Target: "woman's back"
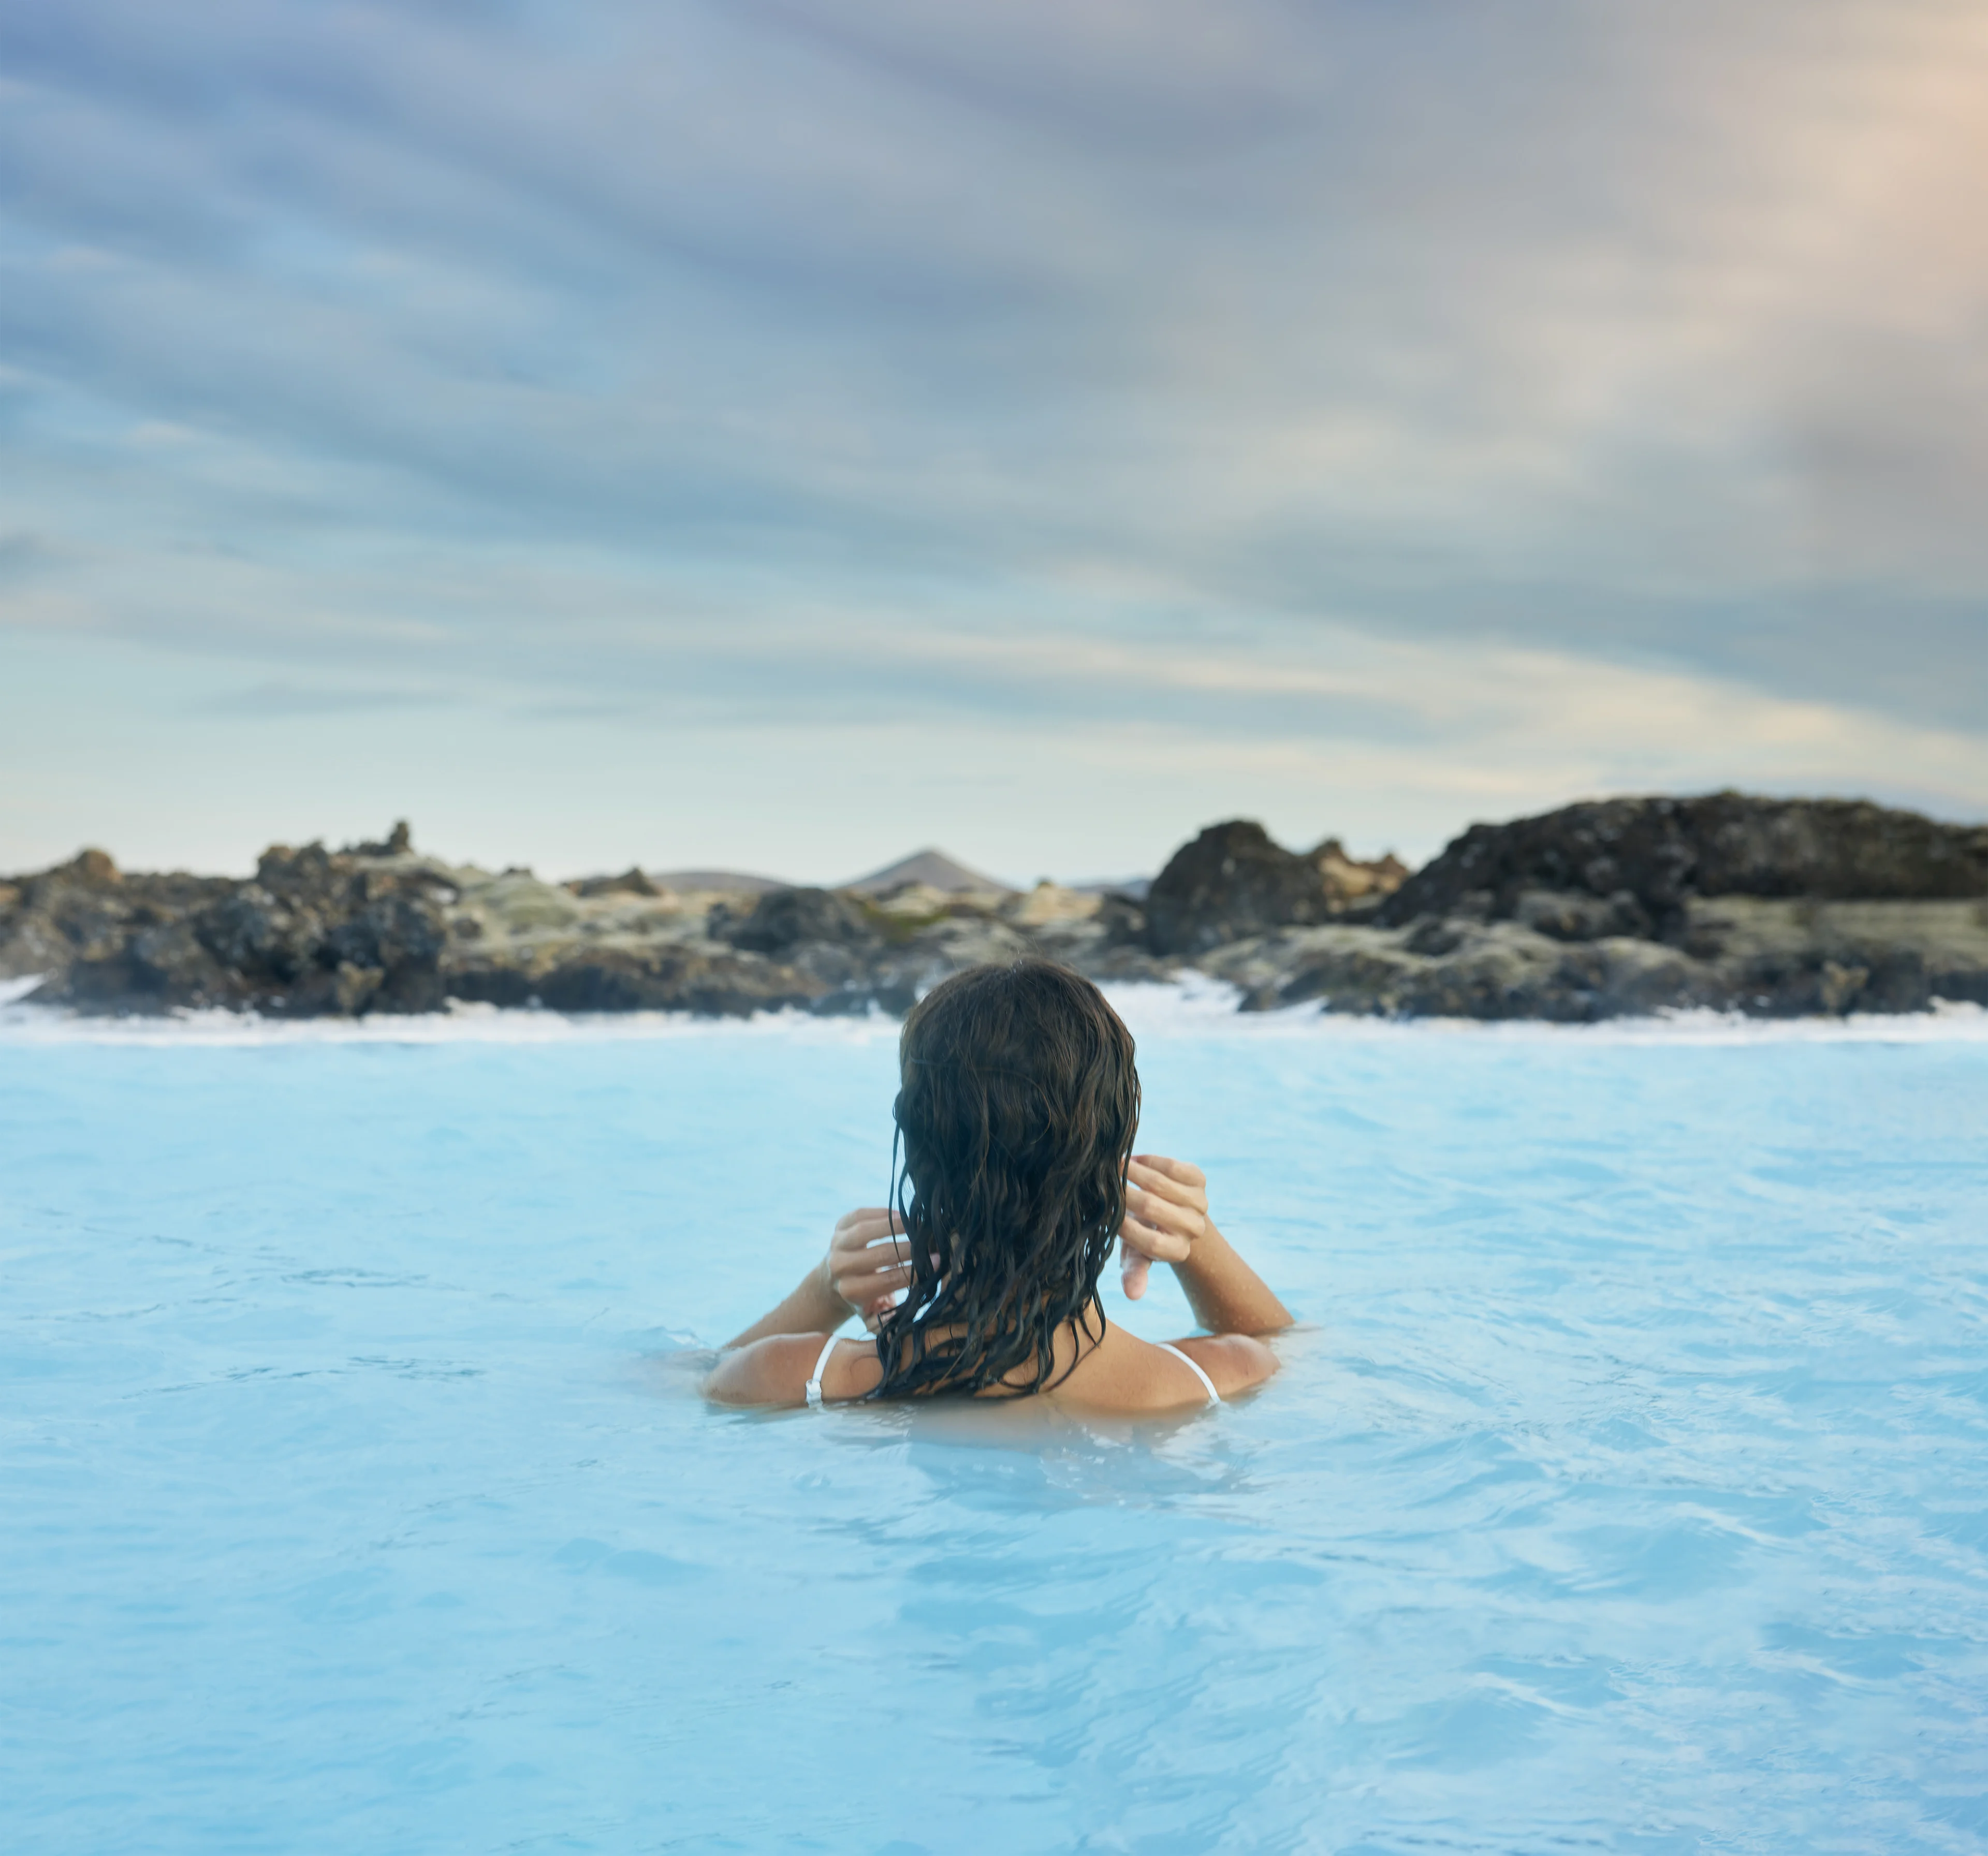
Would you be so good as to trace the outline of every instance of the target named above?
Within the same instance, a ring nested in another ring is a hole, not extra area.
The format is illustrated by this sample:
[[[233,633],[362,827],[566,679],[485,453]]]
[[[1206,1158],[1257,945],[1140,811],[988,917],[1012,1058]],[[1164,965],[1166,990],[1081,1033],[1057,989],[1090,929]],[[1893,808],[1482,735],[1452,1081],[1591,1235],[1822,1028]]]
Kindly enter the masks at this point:
[[[1172,1343],[1148,1343],[1117,1326],[1109,1326],[1101,1340],[1073,1361],[1062,1361],[1057,1381],[1043,1393],[984,1388],[975,1398],[1034,1397],[1072,1410],[1123,1415],[1169,1411],[1219,1403],[1259,1384],[1276,1371],[1276,1357],[1262,1340],[1242,1335],[1194,1336]],[[805,1334],[758,1342],[765,1351],[753,1371],[759,1395],[740,1402],[818,1406],[866,1399],[877,1390],[883,1375],[874,1341]]]
[[[732,1403],[813,1404],[868,1397],[1046,1397],[1061,1405],[1116,1413],[1175,1409],[1248,1388],[1275,1371],[1275,1358],[1255,1336],[1289,1325],[1290,1314],[1208,1219],[1205,1179],[1197,1168],[1161,1156],[1131,1155],[1141,1100],[1131,1037],[1094,985],[1065,969],[1033,960],[967,970],[936,986],[908,1017],[901,1041],[901,1087],[894,1109],[904,1157],[890,1207],[862,1208],[840,1220],[823,1261],[780,1306],[735,1339],[707,1384],[710,1396]],[[1139,1294],[1149,1259],[1172,1264],[1206,1334],[1156,1346],[1107,1323],[1097,1289],[1103,1266],[1119,1242],[1125,1245],[1128,1293]],[[875,1338],[835,1345],[827,1340],[854,1313]]]

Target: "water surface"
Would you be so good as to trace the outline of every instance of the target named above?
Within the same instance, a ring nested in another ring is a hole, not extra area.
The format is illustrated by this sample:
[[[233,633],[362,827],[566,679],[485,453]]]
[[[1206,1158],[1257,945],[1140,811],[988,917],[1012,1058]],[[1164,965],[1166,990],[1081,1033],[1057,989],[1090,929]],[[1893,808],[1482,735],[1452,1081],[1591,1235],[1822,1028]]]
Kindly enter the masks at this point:
[[[1988,1043],[1963,1022],[1838,1038],[1249,1027],[1151,1011],[1139,1020],[1150,1142],[1207,1168],[1222,1222],[1307,1320],[1264,1393],[1191,1422],[1106,1428],[862,1409],[771,1417],[708,1410],[694,1394],[701,1350],[752,1317],[818,1256],[835,1215],[884,1188],[893,1052],[888,1027],[528,1026],[486,1018],[369,1039],[232,1032],[103,1042],[16,1012],[0,1037],[0,1846],[45,1852],[573,1851],[1978,1851],[1988,1823]],[[1188,1327],[1172,1287],[1114,1315],[1156,1337]]]

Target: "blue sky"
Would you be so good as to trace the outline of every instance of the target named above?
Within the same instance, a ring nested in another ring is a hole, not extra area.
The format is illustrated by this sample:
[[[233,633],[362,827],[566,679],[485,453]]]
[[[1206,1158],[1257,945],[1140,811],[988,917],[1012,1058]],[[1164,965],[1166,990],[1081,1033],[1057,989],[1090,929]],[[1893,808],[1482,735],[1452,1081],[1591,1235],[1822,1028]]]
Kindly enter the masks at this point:
[[[0,869],[103,843],[127,863],[245,868],[265,841],[374,834],[403,814],[433,849],[549,871],[720,862],[832,881],[929,841],[1016,881],[1146,871],[1202,823],[1245,813],[1286,838],[1426,855],[1461,827],[1598,793],[1718,786],[1870,794],[1966,818],[1988,810],[1988,36],[1979,7],[1896,0],[1632,5],[725,0],[722,5],[0,2]]]

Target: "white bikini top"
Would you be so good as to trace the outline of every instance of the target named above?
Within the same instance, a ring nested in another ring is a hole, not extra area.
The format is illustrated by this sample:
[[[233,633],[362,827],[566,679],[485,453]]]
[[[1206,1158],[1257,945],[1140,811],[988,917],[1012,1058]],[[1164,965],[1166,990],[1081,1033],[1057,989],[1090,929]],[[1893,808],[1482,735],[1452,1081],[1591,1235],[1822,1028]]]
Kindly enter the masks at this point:
[[[806,1384],[806,1404],[810,1409],[820,1409],[823,1405],[822,1378],[837,1341],[838,1337],[832,1334],[827,1337],[812,1374]],[[1162,1342],[1155,1344],[1187,1366],[1204,1387],[1209,1405],[1219,1405],[1222,1402],[1211,1377],[1199,1364],[1177,1347]]]
[[[813,1374],[806,1384],[806,1403],[810,1409],[820,1409],[823,1405],[822,1377],[839,1337],[832,1333],[827,1338],[818,1358]]]
[[[1222,1401],[1211,1377],[1199,1363],[1178,1347],[1170,1344],[1162,1342],[1155,1344],[1160,1349],[1172,1355],[1187,1366],[1200,1381],[1207,1393],[1208,1404],[1218,1406]]]

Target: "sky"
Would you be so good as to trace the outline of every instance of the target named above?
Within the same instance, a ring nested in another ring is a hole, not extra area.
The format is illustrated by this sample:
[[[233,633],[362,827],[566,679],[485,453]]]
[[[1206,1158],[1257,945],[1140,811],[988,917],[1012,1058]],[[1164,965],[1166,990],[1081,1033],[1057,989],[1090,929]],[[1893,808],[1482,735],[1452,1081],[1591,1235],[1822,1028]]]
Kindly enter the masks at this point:
[[[834,882],[929,843],[1014,882],[1148,873],[1205,823],[1252,816],[1286,842],[1427,857],[1463,827],[1604,793],[1716,789],[1869,796],[1961,820],[1988,816],[1988,15],[1980,0],[1474,1],[742,0],[528,4],[0,0],[0,869],[35,867],[100,843],[129,867],[247,870],[265,843],[374,837],[404,816],[424,849],[546,873],[715,864]]]

